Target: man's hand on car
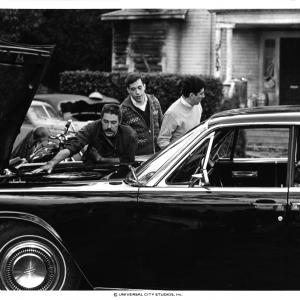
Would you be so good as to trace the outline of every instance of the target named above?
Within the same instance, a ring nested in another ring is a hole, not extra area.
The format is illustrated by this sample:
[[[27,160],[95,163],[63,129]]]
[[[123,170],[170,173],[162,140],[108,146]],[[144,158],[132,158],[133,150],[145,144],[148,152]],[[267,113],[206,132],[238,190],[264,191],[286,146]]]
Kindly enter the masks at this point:
[[[31,174],[38,174],[43,172],[46,173],[50,174],[55,166],[60,162],[70,156],[71,152],[67,149],[61,149],[53,159],[47,162],[48,163],[39,168],[32,171]]]
[[[45,173],[50,174],[52,171],[55,165],[55,164],[51,162],[53,161],[50,161],[48,162],[44,165],[39,168],[32,171],[31,173],[34,174]]]

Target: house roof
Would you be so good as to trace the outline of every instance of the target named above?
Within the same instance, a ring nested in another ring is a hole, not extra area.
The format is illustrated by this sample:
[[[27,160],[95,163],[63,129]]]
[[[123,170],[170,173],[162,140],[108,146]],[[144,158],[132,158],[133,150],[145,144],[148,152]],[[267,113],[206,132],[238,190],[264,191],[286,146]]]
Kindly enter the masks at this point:
[[[106,21],[128,20],[149,19],[177,19],[184,20],[186,17],[188,10],[186,9],[122,9],[124,10],[113,11],[115,12],[106,13],[101,15],[101,20]]]

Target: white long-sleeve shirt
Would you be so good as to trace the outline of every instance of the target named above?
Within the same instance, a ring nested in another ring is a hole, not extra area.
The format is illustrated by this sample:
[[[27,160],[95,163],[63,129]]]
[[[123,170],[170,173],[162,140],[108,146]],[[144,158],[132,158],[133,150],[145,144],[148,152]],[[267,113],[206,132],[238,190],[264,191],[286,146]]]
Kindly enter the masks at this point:
[[[170,143],[184,135],[188,131],[199,124],[201,119],[202,111],[202,107],[200,103],[193,106],[188,103],[181,97],[172,104],[165,113],[160,131],[158,138],[158,145],[162,148],[166,147]]]

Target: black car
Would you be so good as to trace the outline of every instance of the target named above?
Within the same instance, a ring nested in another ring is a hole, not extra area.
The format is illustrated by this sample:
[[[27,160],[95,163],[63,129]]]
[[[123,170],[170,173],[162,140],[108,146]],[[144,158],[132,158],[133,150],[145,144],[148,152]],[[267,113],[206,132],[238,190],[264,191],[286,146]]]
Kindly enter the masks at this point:
[[[0,129],[1,140],[0,151],[0,289],[13,290],[108,289],[115,288],[197,290],[240,290],[299,289],[300,243],[300,181],[298,165],[300,153],[300,106],[290,106],[258,108],[228,111],[217,114],[195,128],[136,168],[132,166],[86,165],[80,162],[59,163],[52,174],[34,174],[30,172],[42,164],[24,164],[20,166],[9,166],[9,156],[14,141],[38,84],[40,76],[51,54],[51,49],[39,49],[1,43],[0,50],[0,73],[2,77],[1,92]]]

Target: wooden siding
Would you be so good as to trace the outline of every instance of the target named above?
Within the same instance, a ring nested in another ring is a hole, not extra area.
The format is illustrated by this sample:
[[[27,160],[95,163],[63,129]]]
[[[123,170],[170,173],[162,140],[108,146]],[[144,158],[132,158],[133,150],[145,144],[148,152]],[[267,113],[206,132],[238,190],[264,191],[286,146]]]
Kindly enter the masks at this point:
[[[248,83],[247,84],[248,88],[247,89],[248,96],[254,93],[258,94],[259,84],[258,79],[260,74],[259,73],[261,68],[259,65],[260,41],[260,32],[256,30],[241,30],[233,29],[232,51],[232,78],[239,78],[243,77],[247,79]],[[226,29],[223,29],[222,33],[222,37],[221,64],[221,78],[224,82],[226,73]]]
[[[131,23],[130,30],[130,57],[133,62],[134,68],[137,71],[145,72],[149,71],[153,72],[158,71],[162,71],[162,50],[165,43],[166,37],[167,27],[165,21],[151,20],[147,21],[136,21]]]
[[[182,28],[182,24],[177,22],[171,22],[168,27],[168,31],[164,47],[163,46],[162,57],[162,71],[168,73],[175,73],[179,72],[180,48],[181,40],[182,32],[181,34]]]
[[[178,72],[184,74],[209,74],[211,68],[210,64],[211,52],[211,40],[212,36],[211,25],[211,14],[207,10],[199,9],[188,10],[186,21],[182,24],[180,47],[178,50],[179,52],[179,61]]]
[[[248,80],[248,95],[251,95],[253,93],[258,93],[258,83],[259,73],[261,69],[259,65],[260,39],[260,33],[247,30],[234,30],[233,37],[233,74],[233,78],[237,78],[244,77]]]
[[[112,57],[112,70],[115,71],[120,71],[124,70],[127,71],[129,67],[128,65],[127,56],[128,49],[129,27],[129,22],[123,21],[121,22],[116,22],[114,23],[113,32],[113,36]]]
[[[132,22],[128,21],[115,22],[114,27],[112,60],[112,71],[136,71],[145,72],[149,71],[153,72],[162,71],[162,67],[163,47],[164,47],[167,33],[167,25],[166,21],[156,20],[139,20]]]
[[[193,74],[210,74],[211,70],[211,58],[212,54],[211,49],[212,36],[211,23],[211,15],[207,10],[201,9],[188,10],[188,12],[186,20],[146,20],[122,21],[114,23],[113,51],[112,58],[112,70],[140,71],[144,72],[151,71],[160,71],[170,73]]]

